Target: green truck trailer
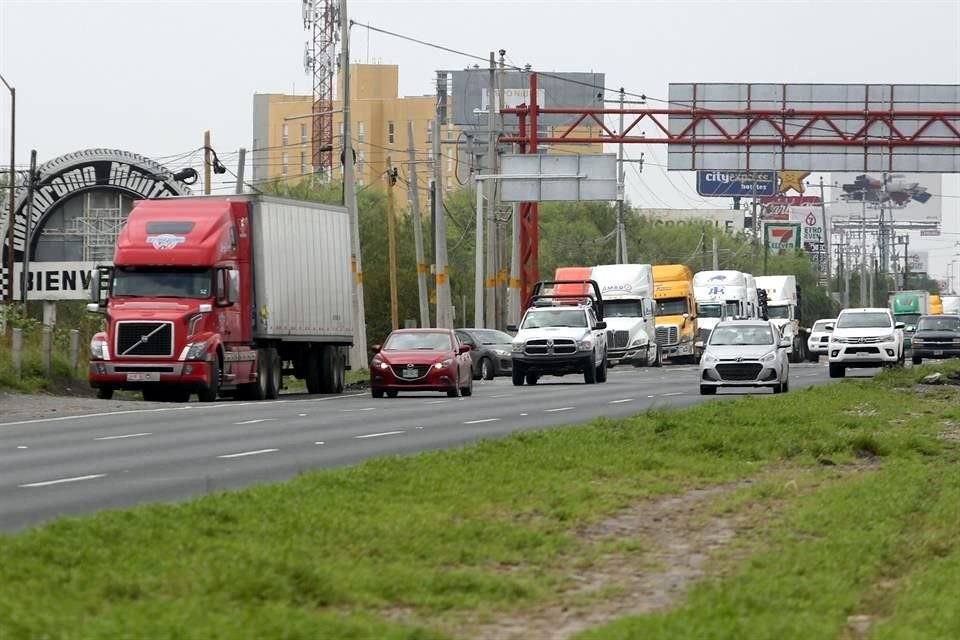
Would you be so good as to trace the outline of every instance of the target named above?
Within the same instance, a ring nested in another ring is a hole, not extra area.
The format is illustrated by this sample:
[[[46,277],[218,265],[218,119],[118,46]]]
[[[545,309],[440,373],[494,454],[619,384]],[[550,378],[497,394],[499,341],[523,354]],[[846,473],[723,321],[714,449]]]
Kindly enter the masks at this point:
[[[915,331],[917,322],[920,316],[929,314],[930,308],[930,293],[922,290],[891,292],[889,299],[889,306],[896,322],[902,322],[904,326],[904,348],[910,348],[912,335]]]

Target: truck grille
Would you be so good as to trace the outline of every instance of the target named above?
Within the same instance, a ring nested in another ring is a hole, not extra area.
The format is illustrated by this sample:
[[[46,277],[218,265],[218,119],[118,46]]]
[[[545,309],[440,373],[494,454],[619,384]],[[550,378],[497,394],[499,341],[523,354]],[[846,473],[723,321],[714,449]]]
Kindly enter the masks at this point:
[[[532,339],[526,342],[524,349],[524,353],[528,355],[548,355],[553,354],[564,355],[568,355],[576,353],[577,349],[576,343],[570,339]]]
[[[722,379],[728,381],[751,381],[756,379],[762,369],[761,363],[721,363],[716,365],[716,370]]]
[[[629,338],[629,332],[625,330],[607,331],[608,348],[613,349],[623,349],[628,346]]]
[[[656,341],[659,346],[670,346],[678,343],[679,329],[678,325],[665,325],[656,327]]]
[[[119,357],[163,356],[170,358],[173,354],[173,326],[171,322],[126,322],[122,321],[117,323],[117,335],[115,347],[115,355]]]

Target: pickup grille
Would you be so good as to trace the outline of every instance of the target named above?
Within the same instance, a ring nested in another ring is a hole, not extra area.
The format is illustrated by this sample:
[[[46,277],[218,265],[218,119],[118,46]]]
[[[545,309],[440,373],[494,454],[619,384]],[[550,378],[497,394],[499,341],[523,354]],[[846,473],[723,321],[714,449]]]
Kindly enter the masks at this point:
[[[756,380],[762,368],[762,364],[753,362],[754,363],[721,363],[716,365],[716,369],[721,378],[726,381],[749,381]]]
[[[608,341],[608,349],[623,349],[627,347],[629,342],[629,332],[625,330],[607,331]]]
[[[656,341],[659,346],[669,346],[677,344],[679,340],[679,327],[676,325],[665,325],[656,327]]]
[[[173,327],[171,322],[128,322],[122,321],[117,323],[117,334],[114,354],[118,357],[140,357],[144,356],[161,357],[171,357],[173,353]]]
[[[525,355],[549,355],[553,354],[560,355],[569,355],[577,353],[577,345],[572,339],[531,339],[526,342],[524,349]]]

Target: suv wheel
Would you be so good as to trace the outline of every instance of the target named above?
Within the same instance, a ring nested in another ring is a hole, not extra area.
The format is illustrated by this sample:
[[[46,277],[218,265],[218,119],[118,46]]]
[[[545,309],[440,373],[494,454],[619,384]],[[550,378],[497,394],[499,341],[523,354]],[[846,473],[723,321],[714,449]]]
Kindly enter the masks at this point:
[[[845,366],[840,364],[829,363],[829,378],[841,378],[845,377]]]

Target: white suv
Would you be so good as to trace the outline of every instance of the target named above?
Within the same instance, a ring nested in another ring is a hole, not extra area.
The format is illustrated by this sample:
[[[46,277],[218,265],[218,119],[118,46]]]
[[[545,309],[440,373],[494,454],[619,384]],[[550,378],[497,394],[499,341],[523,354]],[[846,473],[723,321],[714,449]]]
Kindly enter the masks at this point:
[[[829,374],[831,378],[844,377],[846,369],[850,367],[870,368],[875,367],[904,365],[903,324],[894,322],[891,312],[885,308],[853,308],[843,310],[833,325],[828,350]]]

